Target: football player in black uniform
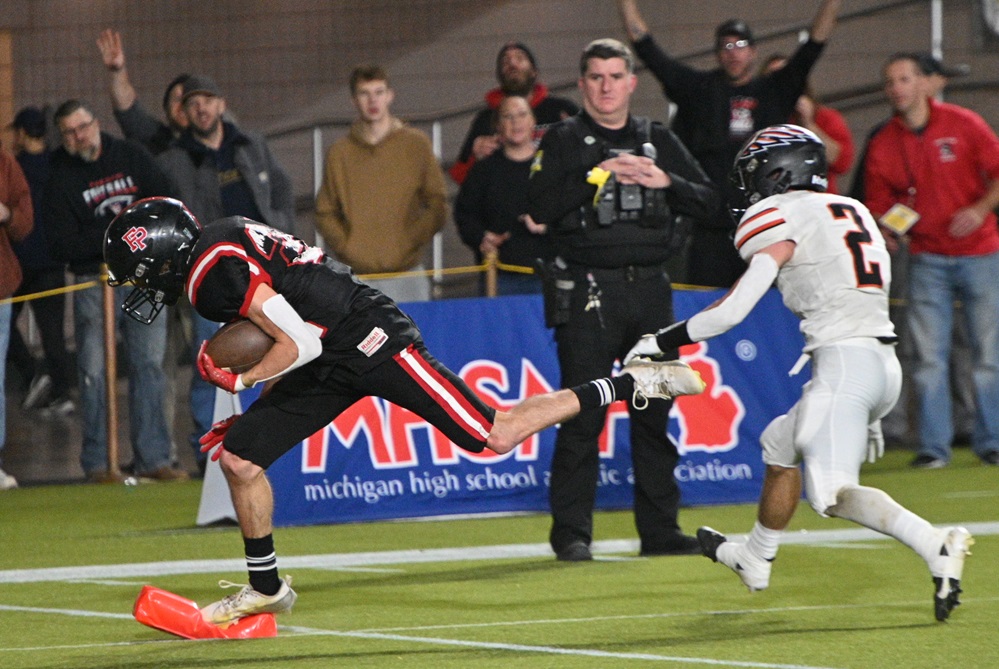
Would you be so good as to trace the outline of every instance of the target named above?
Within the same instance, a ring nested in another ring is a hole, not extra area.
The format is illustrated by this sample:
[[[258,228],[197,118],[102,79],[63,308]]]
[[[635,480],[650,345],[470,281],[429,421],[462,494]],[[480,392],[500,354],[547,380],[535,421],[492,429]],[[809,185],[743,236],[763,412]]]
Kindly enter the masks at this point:
[[[149,198],[135,203],[116,217],[106,231],[103,249],[111,286],[130,281],[136,285],[121,307],[136,320],[151,323],[165,305],[175,304],[183,290],[200,315],[220,323],[248,317],[276,341],[258,365],[239,375],[217,367],[202,347],[197,361],[201,376],[230,393],[267,381],[263,394],[243,414],[217,423],[202,439],[205,452],[214,449],[229,485],[244,542],[250,585],[201,610],[205,620],[221,625],[254,613],[289,611],[297,597],[288,578],[279,579],[272,535],[273,495],[264,470],[280,456],[329,423],[359,399],[374,394],[418,414],[462,448],[476,453],[488,448],[502,455],[536,432],[574,416],[582,409],[595,408],[629,396],[640,405],[648,398],[700,393],[705,386],[699,375],[682,362],[632,361],[619,377],[599,379],[570,389],[529,397],[506,413],[487,406],[463,381],[429,354],[414,323],[386,296],[356,279],[349,268],[291,235],[242,217],[222,218],[203,228],[181,202],[167,198]]]

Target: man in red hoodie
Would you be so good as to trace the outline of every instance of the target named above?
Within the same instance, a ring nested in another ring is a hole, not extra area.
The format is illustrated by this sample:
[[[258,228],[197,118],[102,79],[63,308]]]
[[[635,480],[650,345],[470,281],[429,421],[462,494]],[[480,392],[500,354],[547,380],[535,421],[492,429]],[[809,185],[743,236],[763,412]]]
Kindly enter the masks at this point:
[[[576,114],[580,107],[570,100],[549,95],[548,87],[537,81],[538,72],[534,55],[524,43],[511,41],[503,45],[497,56],[496,73],[499,86],[489,91],[485,96],[487,106],[476,114],[464,141],[457,160],[448,171],[450,175],[459,185],[463,182],[472,164],[477,160],[481,160],[493,153],[500,145],[494,119],[495,111],[504,97],[512,95],[523,96],[529,100],[536,119],[535,142],[539,141],[549,125]]]

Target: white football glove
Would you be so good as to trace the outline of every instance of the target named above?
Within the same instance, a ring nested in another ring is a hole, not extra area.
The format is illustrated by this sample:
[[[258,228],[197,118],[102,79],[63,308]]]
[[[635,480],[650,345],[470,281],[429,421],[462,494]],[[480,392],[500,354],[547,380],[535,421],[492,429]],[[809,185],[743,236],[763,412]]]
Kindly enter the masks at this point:
[[[642,336],[638,342],[634,345],[626,355],[622,364],[627,365],[634,357],[647,357],[651,358],[662,354],[663,352],[658,345],[655,334],[647,334]]]

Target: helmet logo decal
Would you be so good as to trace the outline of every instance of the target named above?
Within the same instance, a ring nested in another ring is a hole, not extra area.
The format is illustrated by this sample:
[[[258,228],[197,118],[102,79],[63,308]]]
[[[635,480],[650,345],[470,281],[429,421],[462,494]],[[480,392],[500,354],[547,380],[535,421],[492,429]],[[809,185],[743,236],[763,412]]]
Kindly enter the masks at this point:
[[[744,148],[743,153],[750,156],[763,152],[772,147],[779,146],[789,146],[795,143],[822,142],[815,135],[808,130],[791,125],[778,125],[766,129],[757,134],[753,142]]]
[[[148,235],[147,229],[143,227],[132,227],[121,237],[127,244],[132,252],[136,252],[147,248],[145,241]]]

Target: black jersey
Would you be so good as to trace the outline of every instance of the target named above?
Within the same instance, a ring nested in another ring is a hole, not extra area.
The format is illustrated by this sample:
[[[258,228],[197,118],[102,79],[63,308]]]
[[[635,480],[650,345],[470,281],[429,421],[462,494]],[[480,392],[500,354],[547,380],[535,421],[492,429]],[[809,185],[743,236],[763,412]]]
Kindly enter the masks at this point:
[[[346,362],[359,371],[381,363],[420,338],[417,327],[388,297],[358,280],[349,267],[326,256],[321,250],[291,235],[243,217],[227,217],[206,226],[192,253],[193,260],[185,288],[188,298],[199,314],[211,321],[227,322],[246,317],[254,293],[260,284],[265,284],[284,297],[301,318],[317,330],[323,344],[322,363]]]

